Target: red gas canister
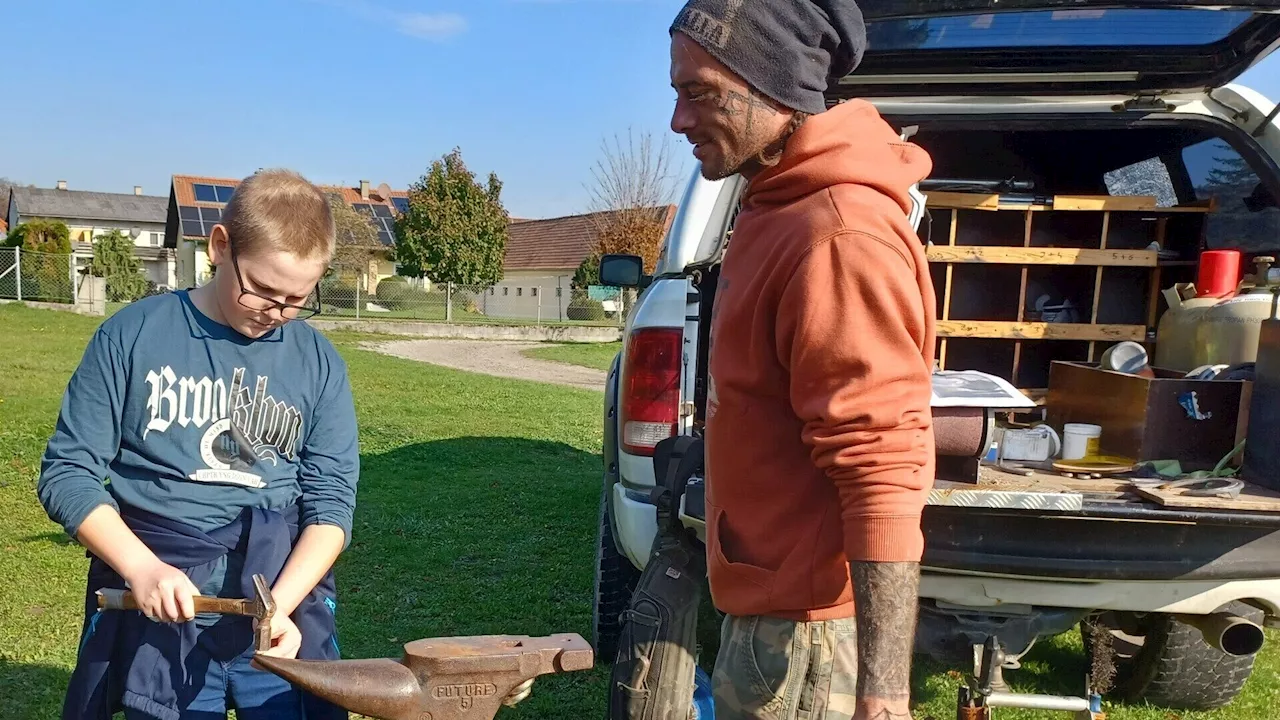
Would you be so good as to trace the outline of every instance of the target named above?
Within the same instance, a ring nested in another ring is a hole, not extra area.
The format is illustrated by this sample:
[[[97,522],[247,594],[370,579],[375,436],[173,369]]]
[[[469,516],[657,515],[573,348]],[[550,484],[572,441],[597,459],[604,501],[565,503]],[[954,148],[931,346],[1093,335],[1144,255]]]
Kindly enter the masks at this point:
[[[1234,292],[1240,280],[1241,251],[1237,250],[1209,250],[1201,252],[1195,293],[1201,297],[1224,297]]]

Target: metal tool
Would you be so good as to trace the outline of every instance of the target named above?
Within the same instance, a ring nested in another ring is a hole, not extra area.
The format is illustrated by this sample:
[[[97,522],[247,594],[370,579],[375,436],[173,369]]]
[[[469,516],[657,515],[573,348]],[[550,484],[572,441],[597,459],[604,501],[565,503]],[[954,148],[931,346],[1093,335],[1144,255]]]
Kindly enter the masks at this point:
[[[1237,498],[1244,487],[1244,483],[1240,479],[1223,477],[1194,477],[1164,483],[1158,487],[1163,490],[1181,490],[1183,496],[1200,497],[1220,497],[1231,499]]]
[[[1084,697],[1041,695],[1013,693],[996,689],[1001,668],[1008,661],[995,636],[988,636],[979,656],[975,658],[975,676],[970,678],[970,686],[960,686],[957,699],[957,720],[991,720],[993,708],[999,707],[1043,710],[1073,713],[1076,720],[1106,720],[1101,708],[1101,695],[1091,691]]]
[[[252,662],[257,667],[270,671],[314,695],[348,711],[383,720],[481,720],[493,717],[502,705],[513,705],[531,694],[533,680],[539,675],[592,669],[594,661],[593,648],[578,634],[559,634],[546,637],[512,636],[481,636],[423,639],[405,644],[402,659],[385,658],[356,660],[312,661],[257,655]]]
[[[252,599],[244,599],[197,596],[193,597],[195,613],[213,613],[249,616],[255,619],[255,649],[260,652],[269,649],[271,644],[271,620],[276,610],[276,605],[271,593],[270,587],[263,575],[255,574],[253,580],[255,595]],[[108,610],[140,610],[132,591],[114,588],[104,588],[96,591],[99,609]]]

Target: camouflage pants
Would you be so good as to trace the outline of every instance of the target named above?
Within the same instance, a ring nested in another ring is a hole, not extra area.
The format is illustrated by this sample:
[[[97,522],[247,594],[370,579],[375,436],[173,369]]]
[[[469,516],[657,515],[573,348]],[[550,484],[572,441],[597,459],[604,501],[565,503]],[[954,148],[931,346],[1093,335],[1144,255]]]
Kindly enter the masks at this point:
[[[853,618],[818,622],[800,622],[764,617],[728,617],[723,622],[721,642],[712,679],[716,719],[723,720],[846,720],[853,717],[857,674],[856,624]]]

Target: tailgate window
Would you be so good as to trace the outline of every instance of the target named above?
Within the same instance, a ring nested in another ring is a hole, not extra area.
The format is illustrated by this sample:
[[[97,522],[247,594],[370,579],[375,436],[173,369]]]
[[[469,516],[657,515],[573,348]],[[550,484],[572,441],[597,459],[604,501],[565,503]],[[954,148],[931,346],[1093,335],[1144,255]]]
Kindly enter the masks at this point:
[[[1224,39],[1253,14],[1246,11],[1199,10],[1081,9],[1073,10],[1012,12],[887,20],[868,23],[868,47],[874,51],[1025,48],[1030,47],[1101,47],[1188,46],[1209,45]]]
[[[1247,253],[1280,250],[1280,211],[1273,196],[1244,158],[1226,142],[1220,139],[1211,139],[1184,148],[1183,158],[1198,199],[1216,198],[1218,208],[1208,218],[1206,244],[1211,248],[1238,248]]]

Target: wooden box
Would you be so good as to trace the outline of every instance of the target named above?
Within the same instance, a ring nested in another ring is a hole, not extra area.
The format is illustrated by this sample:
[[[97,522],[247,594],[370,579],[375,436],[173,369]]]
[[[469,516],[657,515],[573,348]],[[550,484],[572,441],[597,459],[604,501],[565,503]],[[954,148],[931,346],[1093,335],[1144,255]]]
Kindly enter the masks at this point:
[[[1051,364],[1045,419],[1059,432],[1065,423],[1089,423],[1101,426],[1100,451],[1104,454],[1122,456],[1137,460],[1178,460],[1185,471],[1211,469],[1234,449],[1244,432],[1243,423],[1247,422],[1249,383],[1240,381],[1188,380],[1179,372],[1153,368],[1154,379],[1101,369],[1096,363],[1058,361]]]

